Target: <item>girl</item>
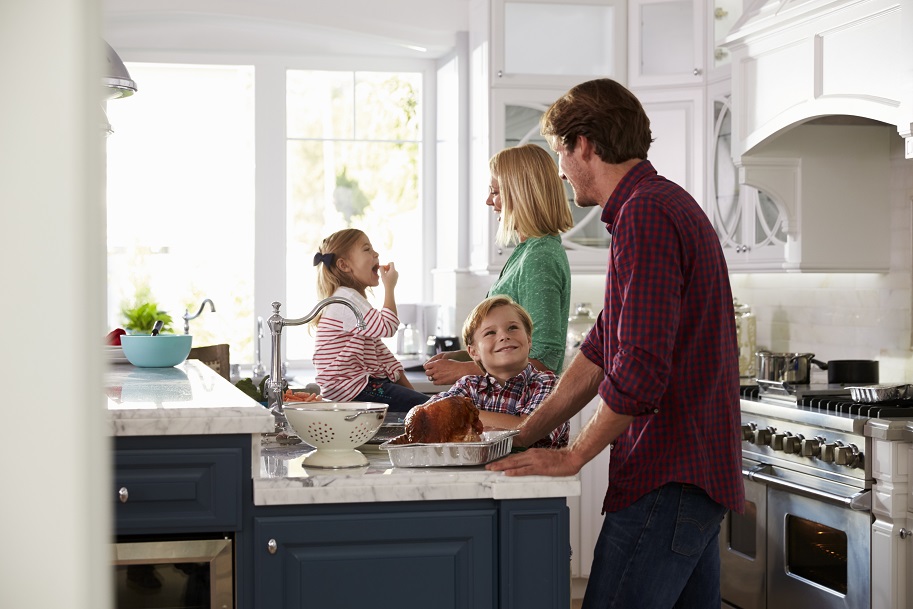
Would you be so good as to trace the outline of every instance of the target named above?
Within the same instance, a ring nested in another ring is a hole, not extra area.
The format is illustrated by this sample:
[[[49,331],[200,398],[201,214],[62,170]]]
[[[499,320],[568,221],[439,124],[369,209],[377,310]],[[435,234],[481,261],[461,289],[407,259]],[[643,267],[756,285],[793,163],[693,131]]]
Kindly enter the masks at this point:
[[[394,335],[399,325],[394,297],[398,274],[393,264],[379,265],[379,256],[364,233],[357,229],[343,229],[324,239],[314,259],[314,266],[318,266],[317,288],[321,299],[332,296],[346,298],[360,310],[366,323],[365,329],[357,329],[355,315],[348,307],[334,303],[324,308],[319,316],[310,323],[316,324],[316,346],[313,360],[317,371],[316,380],[325,399],[333,401],[366,401],[389,404],[389,412],[406,412],[412,407],[427,401],[427,396],[415,390],[405,376],[403,366],[380,339]],[[381,280],[384,285],[384,303],[382,310],[373,309],[366,298],[366,288],[379,285]]]

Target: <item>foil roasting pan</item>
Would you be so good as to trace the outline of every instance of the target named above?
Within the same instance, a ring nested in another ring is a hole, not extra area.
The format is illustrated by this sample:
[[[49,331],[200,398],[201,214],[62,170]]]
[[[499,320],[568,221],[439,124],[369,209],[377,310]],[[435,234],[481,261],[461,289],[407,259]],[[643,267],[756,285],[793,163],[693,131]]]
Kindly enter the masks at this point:
[[[429,467],[472,466],[483,465],[507,455],[511,452],[513,436],[519,433],[517,430],[483,431],[481,441],[458,443],[428,443],[396,444],[394,439],[380,444],[380,449],[387,451],[392,464],[396,467]]]

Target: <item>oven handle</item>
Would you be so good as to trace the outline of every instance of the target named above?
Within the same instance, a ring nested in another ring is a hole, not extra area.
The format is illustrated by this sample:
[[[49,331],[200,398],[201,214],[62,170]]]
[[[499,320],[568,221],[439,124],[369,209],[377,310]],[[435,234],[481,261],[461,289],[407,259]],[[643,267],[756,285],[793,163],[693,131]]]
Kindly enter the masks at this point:
[[[742,471],[743,476],[750,480],[763,483],[774,489],[792,492],[844,506],[857,511],[871,511],[871,492],[867,489],[858,492],[848,497],[831,493],[781,479],[762,472],[769,466],[761,464]]]

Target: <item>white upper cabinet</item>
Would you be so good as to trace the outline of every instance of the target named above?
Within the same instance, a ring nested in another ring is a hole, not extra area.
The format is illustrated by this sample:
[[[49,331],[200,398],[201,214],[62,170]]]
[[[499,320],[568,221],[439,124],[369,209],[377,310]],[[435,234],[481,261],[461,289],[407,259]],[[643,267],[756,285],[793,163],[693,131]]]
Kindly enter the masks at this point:
[[[626,8],[623,0],[490,0],[491,86],[569,87],[586,80],[603,77],[624,81],[626,38]]]
[[[628,12],[630,41],[628,63],[629,84],[632,88],[651,86],[686,85],[700,84],[704,82],[706,49],[705,38],[705,9],[703,3],[695,0],[629,0]]]
[[[728,78],[731,74],[731,51],[722,44],[742,14],[743,0],[710,0],[708,20],[710,36],[709,55],[706,59],[708,81],[717,80],[723,78]]]

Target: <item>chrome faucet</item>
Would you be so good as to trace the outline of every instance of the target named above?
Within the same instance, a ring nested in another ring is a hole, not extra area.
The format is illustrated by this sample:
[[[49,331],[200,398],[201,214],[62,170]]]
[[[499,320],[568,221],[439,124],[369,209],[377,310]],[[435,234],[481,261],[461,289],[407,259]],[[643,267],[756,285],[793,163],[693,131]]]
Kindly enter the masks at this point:
[[[252,378],[256,379],[264,377],[266,371],[262,363],[261,352],[261,341],[264,337],[263,330],[263,325],[264,321],[261,316],[257,316],[256,321],[255,355],[255,359],[251,374]]]
[[[205,298],[201,304],[196,314],[191,316],[186,308],[185,310],[185,314],[182,316],[184,320],[184,335],[189,334],[189,321],[199,317],[207,303],[210,305],[210,311],[215,312],[216,310],[213,302],[209,298]]]
[[[357,328],[364,329],[366,325],[362,314],[352,302],[347,299],[339,297],[330,297],[319,301],[311,311],[303,317],[295,319],[283,318],[279,312],[281,305],[278,301],[272,303],[273,314],[266,320],[271,334],[271,371],[265,386],[268,406],[275,419],[275,433],[288,433],[288,423],[284,413],[283,404],[283,394],[287,386],[282,374],[281,357],[281,335],[283,327],[301,325],[314,319],[321,310],[330,304],[336,303],[348,306],[356,316]]]

